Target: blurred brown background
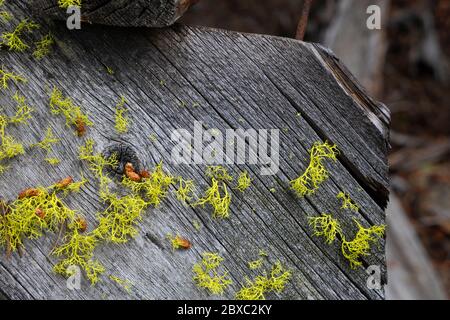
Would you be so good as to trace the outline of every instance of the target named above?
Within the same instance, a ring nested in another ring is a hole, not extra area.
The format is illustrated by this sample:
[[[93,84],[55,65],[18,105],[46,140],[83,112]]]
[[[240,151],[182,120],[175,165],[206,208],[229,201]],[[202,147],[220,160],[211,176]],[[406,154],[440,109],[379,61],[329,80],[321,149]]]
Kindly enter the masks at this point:
[[[389,158],[392,176],[392,188],[391,203],[387,211],[389,227],[388,236],[388,259],[389,283],[386,297],[394,299],[444,299],[450,297],[450,78],[450,0],[314,0],[305,40],[320,43],[330,47],[364,85],[370,93],[389,107],[392,115],[391,154]],[[267,34],[293,38],[303,5],[301,0],[201,0],[180,21],[185,24],[206,26],[245,32]],[[382,10],[382,29],[377,32],[366,28],[367,6],[371,4],[377,4]]]

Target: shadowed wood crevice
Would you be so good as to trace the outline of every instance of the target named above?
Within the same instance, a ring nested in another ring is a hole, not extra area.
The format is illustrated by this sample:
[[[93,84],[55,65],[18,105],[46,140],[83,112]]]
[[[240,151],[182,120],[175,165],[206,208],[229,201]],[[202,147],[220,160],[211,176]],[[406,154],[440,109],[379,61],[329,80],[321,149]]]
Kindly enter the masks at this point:
[[[69,174],[78,180],[82,173],[91,180],[81,192],[65,199],[66,204],[86,215],[90,229],[97,225],[96,213],[106,208],[98,199],[98,183],[78,156],[78,148],[84,142],[64,125],[64,119],[49,114],[49,89],[56,86],[88,112],[94,126],[88,129],[87,136],[95,140],[97,152],[103,152],[112,145],[123,143],[133,149],[143,168],[152,169],[161,159],[169,172],[195,181],[197,195],[201,195],[210,183],[203,164],[176,164],[170,155],[176,143],[170,137],[175,130],[183,128],[192,133],[194,123],[201,121],[207,129],[215,129],[224,134],[227,129],[279,129],[279,171],[273,176],[261,176],[262,163],[230,165],[228,169],[235,176],[242,170],[247,170],[253,180],[252,187],[243,194],[229,188],[232,196],[230,219],[220,220],[211,218],[211,207],[189,207],[176,200],[172,192],[159,208],[148,208],[138,228],[139,236],[123,245],[101,244],[94,254],[107,269],[99,285],[89,286],[84,278],[81,290],[66,290],[66,280],[51,270],[56,258],[46,256],[58,235],[50,233],[39,239],[26,241],[27,254],[21,259],[15,254],[10,261],[1,259],[0,283],[15,285],[1,287],[8,298],[169,298],[211,299],[207,292],[197,288],[192,280],[192,267],[204,251],[219,252],[225,259],[224,264],[234,282],[226,292],[224,298],[232,298],[248,277],[252,278],[259,273],[248,269],[247,263],[257,258],[259,248],[268,251],[270,264],[279,260],[292,271],[293,277],[283,294],[268,296],[289,299],[383,299],[383,290],[372,290],[366,287],[367,274],[364,269],[351,270],[347,261],[343,258],[338,244],[326,245],[322,238],[314,237],[307,218],[328,211],[341,221],[345,235],[351,238],[356,231],[353,217],[366,226],[385,223],[385,216],[379,199],[384,199],[383,188],[388,180],[386,166],[387,137],[371,121],[371,113],[388,129],[381,106],[367,97],[350,76],[336,76],[340,63],[321,55],[321,48],[294,40],[177,25],[166,29],[123,28],[83,25],[82,31],[67,31],[63,22],[47,24],[41,21],[43,33],[50,29],[56,41],[49,56],[40,61],[33,60],[30,53],[0,52],[2,65],[25,76],[29,81],[0,95],[0,103],[9,114],[15,107],[10,95],[16,89],[27,98],[36,110],[28,127],[10,127],[8,132],[28,146],[42,138],[48,125],[62,141],[54,147],[54,155],[62,160],[59,166],[51,166],[43,161],[44,152],[27,147],[25,155],[9,161],[10,168],[0,178],[0,196],[13,200],[20,191],[31,186],[50,185]],[[300,199],[289,188],[289,181],[299,176],[308,164],[308,150],[314,142],[325,140],[336,143],[347,161],[326,162],[330,176],[314,195]],[[114,129],[114,108],[121,94],[127,98],[131,126],[128,133],[119,136]],[[166,233],[179,233],[193,242],[192,250],[172,252]],[[347,191],[362,208],[358,213],[340,210],[341,203],[335,198],[339,191]],[[363,265],[380,265],[385,280],[384,239],[379,248],[363,259]],[[130,294],[108,279],[111,273],[133,283]],[[12,26],[28,12],[24,4],[12,5],[7,7],[16,14]],[[246,142],[248,155],[258,155],[258,148]],[[381,186],[368,193],[365,184]],[[194,220],[201,221],[201,230],[194,228]],[[106,70],[108,66],[115,72],[111,75]],[[351,90],[361,96],[357,100]]]

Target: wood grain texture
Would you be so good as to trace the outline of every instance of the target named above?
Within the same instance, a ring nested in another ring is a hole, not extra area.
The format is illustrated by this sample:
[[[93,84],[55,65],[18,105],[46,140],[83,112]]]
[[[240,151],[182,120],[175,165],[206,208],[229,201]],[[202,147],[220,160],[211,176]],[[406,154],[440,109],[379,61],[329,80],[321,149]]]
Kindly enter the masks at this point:
[[[85,26],[79,31],[68,31],[62,23],[48,25],[43,22],[42,33],[49,28],[57,40],[51,55],[41,61],[34,60],[29,53],[0,52],[2,64],[9,69],[26,76],[29,83],[17,85],[17,90],[31,102],[36,110],[29,127],[12,127],[9,132],[29,146],[43,137],[49,125],[61,140],[54,152],[63,162],[57,166],[46,165],[43,152],[26,147],[27,154],[9,162],[10,170],[0,177],[0,196],[13,200],[19,191],[30,186],[49,185],[70,174],[79,179],[81,171],[90,178],[90,183],[81,193],[66,198],[67,204],[85,214],[93,228],[96,213],[105,207],[98,201],[98,184],[77,156],[79,146],[84,142],[64,126],[64,119],[50,115],[48,104],[50,87],[57,86],[87,110],[95,125],[87,132],[97,142],[96,150],[101,151],[116,142],[128,144],[135,150],[144,166],[151,168],[162,159],[172,174],[195,180],[199,195],[210,183],[205,175],[205,165],[176,165],[171,160],[172,141],[170,135],[175,129],[182,128],[192,131],[194,121],[202,121],[207,128],[217,128],[221,133],[230,128],[280,129],[280,170],[275,176],[260,176],[260,165],[227,166],[234,175],[246,168],[254,180],[251,188],[243,195],[232,189],[231,219],[217,220],[211,217],[211,208],[192,208],[184,206],[171,194],[158,209],[149,209],[139,227],[139,235],[125,245],[101,245],[95,254],[111,274],[130,280],[133,285],[129,294],[106,277],[92,288],[84,279],[81,290],[68,291],[65,279],[50,271],[57,259],[47,255],[57,236],[51,233],[37,240],[26,242],[26,253],[22,259],[16,255],[9,261],[0,259],[0,291],[8,298],[122,299],[215,298],[196,287],[192,280],[192,267],[204,251],[218,252],[225,258],[224,267],[229,270],[234,283],[223,297],[231,299],[244,282],[258,273],[248,269],[247,263],[257,258],[259,249],[266,249],[271,263],[279,260],[293,271],[293,278],[282,295],[272,294],[268,298],[299,299],[384,299],[384,291],[367,288],[365,268],[352,271],[342,255],[338,244],[326,245],[322,239],[313,236],[307,218],[325,212],[333,213],[342,222],[345,235],[352,237],[356,231],[352,218],[357,218],[366,226],[385,222],[384,207],[387,200],[388,180],[386,156],[389,116],[385,107],[369,98],[332,54],[320,46],[282,38],[179,26],[159,30]],[[308,150],[314,142],[326,139],[337,144],[341,152],[338,162],[326,164],[331,176],[314,195],[300,200],[289,189],[289,181],[299,176],[308,164]],[[118,136],[114,130],[114,106],[122,94],[128,99],[132,126],[128,134]],[[192,249],[184,252],[173,252],[165,236],[169,232],[188,237],[193,243]],[[335,195],[340,191],[349,192],[362,209],[359,214],[342,211]],[[364,259],[364,266],[375,264],[381,267],[385,281],[384,240],[379,248]],[[28,12],[27,4],[8,4],[7,8],[15,14],[13,25]],[[14,107],[9,92],[1,91],[0,104],[10,113]],[[198,219],[202,225],[200,232],[192,225]],[[106,67],[113,68],[114,76],[106,73]]]
[[[81,13],[84,21],[92,23],[119,26],[135,26],[158,27],[163,27],[171,25],[186,12],[185,11],[197,0],[100,0],[82,0]],[[66,10],[57,6],[58,0],[31,0],[33,11],[40,15],[64,20],[67,19]]]

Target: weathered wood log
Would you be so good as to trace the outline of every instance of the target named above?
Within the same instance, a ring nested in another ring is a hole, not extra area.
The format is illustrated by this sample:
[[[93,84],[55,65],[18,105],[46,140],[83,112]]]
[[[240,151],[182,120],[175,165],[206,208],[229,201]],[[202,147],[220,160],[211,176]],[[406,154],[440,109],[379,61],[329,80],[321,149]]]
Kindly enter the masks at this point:
[[[133,26],[162,27],[171,25],[185,13],[188,8],[199,0],[141,0],[137,1],[121,0],[83,0],[81,8],[82,20],[86,22],[119,26]],[[39,14],[44,16],[48,16],[60,19],[67,19],[66,9],[58,7],[58,0],[33,0],[33,10]]]
[[[185,206],[171,195],[156,209],[148,209],[138,229],[136,238],[123,245],[102,244],[94,254],[106,267],[106,274],[96,286],[90,286],[84,278],[80,290],[69,290],[63,277],[51,271],[58,259],[48,254],[58,235],[50,233],[38,239],[25,241],[25,255],[21,258],[15,253],[10,260],[0,258],[0,293],[9,298],[81,298],[181,298],[204,299],[211,298],[207,291],[197,288],[192,279],[192,267],[204,251],[219,252],[233,281],[224,298],[232,298],[245,282],[245,276],[252,278],[261,271],[248,270],[248,262],[257,258],[259,249],[267,251],[270,264],[279,260],[292,271],[293,277],[282,294],[271,293],[268,298],[301,299],[383,299],[383,289],[368,288],[365,268],[370,265],[380,266],[385,283],[384,239],[370,256],[362,257],[363,267],[353,271],[341,253],[339,244],[326,245],[322,238],[314,236],[307,217],[331,212],[342,224],[343,232],[350,240],[356,232],[353,217],[365,226],[385,223],[384,210],[388,195],[388,177],[387,162],[389,114],[385,106],[369,98],[333,54],[320,46],[282,38],[176,25],[170,28],[149,30],[95,26],[83,27],[81,31],[71,32],[63,24],[43,25],[40,31],[50,28],[56,42],[51,54],[38,62],[29,53],[0,52],[3,66],[26,77],[29,81],[16,87],[35,108],[29,127],[10,127],[8,132],[27,146],[41,139],[50,126],[61,141],[52,152],[63,161],[55,167],[44,162],[45,153],[35,148],[26,147],[26,154],[8,161],[9,168],[0,178],[0,195],[7,200],[15,199],[21,190],[38,185],[47,186],[70,174],[77,180],[82,172],[91,182],[78,193],[64,199],[67,204],[85,214],[92,229],[96,224],[96,214],[106,207],[98,198],[98,183],[78,156],[78,147],[85,142],[65,126],[64,119],[49,113],[49,89],[55,85],[87,111],[94,124],[86,134],[96,142],[96,150],[100,152],[117,143],[122,143],[135,151],[143,167],[151,168],[162,159],[170,173],[194,180],[198,194],[202,194],[210,182],[205,173],[205,164],[176,164],[171,155],[176,142],[170,136],[176,129],[183,128],[192,133],[195,121],[203,121],[204,127],[225,134],[227,129],[279,129],[279,171],[273,176],[260,174],[263,163],[226,166],[234,176],[246,169],[253,180],[251,187],[244,194],[230,188],[232,198],[230,219],[218,220],[211,217],[211,208]],[[314,142],[326,140],[336,144],[341,152],[336,163],[325,163],[330,175],[314,195],[299,199],[289,188],[289,181],[298,177],[308,165],[308,150]],[[126,135],[118,135],[114,129],[114,107],[121,95],[126,96],[132,125]],[[170,232],[187,237],[194,243],[190,250],[174,253],[165,235]],[[336,197],[339,191],[348,192],[361,207],[359,212],[344,211]],[[28,15],[27,3],[8,3],[6,9],[14,13],[13,25]],[[0,103],[8,114],[16,108],[9,91],[1,91]],[[133,287],[129,293],[108,278],[109,273],[131,281]],[[247,140],[247,151],[255,156],[258,150]],[[202,227],[197,230],[193,221],[199,221]]]

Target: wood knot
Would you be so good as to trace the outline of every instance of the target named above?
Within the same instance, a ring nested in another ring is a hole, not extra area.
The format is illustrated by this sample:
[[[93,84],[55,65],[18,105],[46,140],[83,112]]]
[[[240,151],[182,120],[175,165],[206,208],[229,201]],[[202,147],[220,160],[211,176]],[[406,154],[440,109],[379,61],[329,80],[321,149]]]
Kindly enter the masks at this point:
[[[112,168],[108,168],[108,173],[112,174],[117,177],[122,177],[125,171],[125,166],[129,163],[131,163],[133,167],[137,172],[141,172],[141,166],[140,161],[136,153],[132,147],[126,144],[122,143],[117,143],[119,144],[114,144],[106,147],[102,154],[105,158],[109,158],[115,156],[118,161],[117,167]]]

